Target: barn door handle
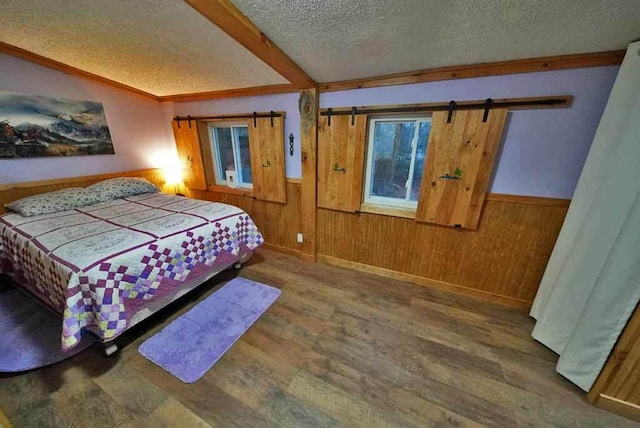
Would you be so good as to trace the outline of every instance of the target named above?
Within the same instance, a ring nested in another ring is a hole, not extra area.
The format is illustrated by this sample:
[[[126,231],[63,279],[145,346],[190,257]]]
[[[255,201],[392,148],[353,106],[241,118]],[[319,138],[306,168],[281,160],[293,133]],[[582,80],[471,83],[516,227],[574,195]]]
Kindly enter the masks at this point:
[[[339,165],[337,162],[336,162],[333,167],[333,171],[337,172],[341,172],[346,173],[346,168],[342,167],[341,169]]]

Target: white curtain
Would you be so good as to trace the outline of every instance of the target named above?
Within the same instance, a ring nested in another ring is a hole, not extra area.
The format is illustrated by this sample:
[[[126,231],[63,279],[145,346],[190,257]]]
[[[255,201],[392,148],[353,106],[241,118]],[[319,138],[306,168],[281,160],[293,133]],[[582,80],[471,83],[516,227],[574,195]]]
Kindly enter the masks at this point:
[[[629,46],[598,128],[563,226],[545,272],[530,314],[538,321],[531,335],[560,355],[557,367],[558,372],[586,391],[591,388],[621,332],[640,299],[640,41]]]

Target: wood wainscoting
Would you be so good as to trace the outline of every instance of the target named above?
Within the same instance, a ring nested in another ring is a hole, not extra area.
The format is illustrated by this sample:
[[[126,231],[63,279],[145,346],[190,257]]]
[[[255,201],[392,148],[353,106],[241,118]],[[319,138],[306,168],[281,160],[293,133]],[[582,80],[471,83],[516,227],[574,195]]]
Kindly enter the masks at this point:
[[[447,227],[416,223],[413,219],[370,213],[350,213],[317,208],[317,253],[320,261],[372,272],[420,284],[478,296],[491,300],[528,307],[532,302],[567,211],[569,200],[488,194],[484,204],[484,211],[477,230],[460,230]],[[165,186],[163,175],[159,169],[144,170],[0,185],[0,213],[5,212],[4,204],[26,196],[71,187],[86,186],[108,178],[123,176],[144,177],[168,193],[180,192],[190,197],[235,205],[245,210],[253,219],[263,234],[266,242],[265,247],[300,257],[302,246],[297,241],[297,233],[302,231],[303,220],[301,212],[302,183],[299,179],[286,179],[287,204],[257,200],[250,193],[238,194],[231,189],[188,190],[182,186]]]
[[[465,230],[419,223],[412,219],[367,213],[350,213],[318,208],[317,229],[318,257],[321,261],[373,272],[413,282],[470,294],[481,295],[490,299],[527,307],[531,305],[568,209],[569,201],[545,198],[526,197],[494,198],[490,193],[484,203],[483,214],[476,230]]]
[[[282,203],[259,200],[249,195],[244,195],[219,191],[207,190],[203,191],[186,189],[185,194],[189,197],[238,206],[247,212],[257,225],[265,240],[265,247],[293,255],[300,255],[301,245],[297,241],[297,233],[302,231],[301,224],[301,181],[296,179],[286,179],[286,204]]]

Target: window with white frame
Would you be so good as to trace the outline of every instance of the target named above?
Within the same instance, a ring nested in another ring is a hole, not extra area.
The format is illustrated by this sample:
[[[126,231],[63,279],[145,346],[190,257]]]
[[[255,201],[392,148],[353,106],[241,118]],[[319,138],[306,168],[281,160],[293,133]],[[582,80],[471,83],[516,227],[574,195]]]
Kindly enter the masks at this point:
[[[364,203],[396,208],[409,209],[416,209],[417,205],[426,155],[428,138],[431,127],[431,116],[421,117],[392,117],[370,118],[369,125]]]
[[[248,128],[246,124],[240,123],[235,123],[220,122],[209,124],[210,138],[214,160],[214,164],[216,184],[223,185],[227,185],[227,171],[235,172],[237,183],[239,187],[252,188],[252,182],[251,161],[249,145]]]

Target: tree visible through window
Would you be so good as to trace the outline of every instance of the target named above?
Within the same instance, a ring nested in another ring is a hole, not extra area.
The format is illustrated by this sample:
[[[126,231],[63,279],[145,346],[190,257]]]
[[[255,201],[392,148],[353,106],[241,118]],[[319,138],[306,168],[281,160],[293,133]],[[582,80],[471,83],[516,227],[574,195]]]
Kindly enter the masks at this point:
[[[213,149],[214,157],[216,181],[217,184],[226,185],[226,171],[237,171],[237,180],[240,186],[245,187],[252,187],[252,180],[251,163],[247,125],[243,124],[234,124],[216,123],[209,126],[211,144]]]
[[[427,117],[420,118],[383,118],[370,120],[365,189],[365,203],[412,209],[416,208],[422,177],[429,133],[431,128],[431,119]]]

